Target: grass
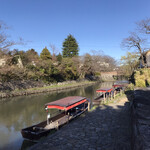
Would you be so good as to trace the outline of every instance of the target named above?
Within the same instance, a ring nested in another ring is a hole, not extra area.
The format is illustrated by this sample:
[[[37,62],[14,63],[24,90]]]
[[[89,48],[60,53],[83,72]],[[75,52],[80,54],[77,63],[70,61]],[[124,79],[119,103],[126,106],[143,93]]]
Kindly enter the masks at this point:
[[[93,112],[91,111],[96,110],[96,108],[100,107],[98,105],[94,105],[89,111],[89,112]]]
[[[38,87],[26,89],[15,89],[14,91],[10,91],[0,92],[0,98],[11,97],[25,95],[29,95],[38,93],[47,92],[55,91],[59,90],[63,90],[69,88],[73,88],[82,86],[87,85],[93,84],[97,82],[95,81],[85,81],[83,82],[72,83],[68,83],[61,85],[57,85],[57,84],[49,86],[42,87]]]
[[[74,83],[67,84],[61,85],[56,85],[58,84],[49,86],[42,87],[38,87],[27,89],[28,90],[36,90],[49,89],[57,88],[64,87],[73,87],[83,85],[95,83],[96,82],[90,81],[84,81],[86,82]]]
[[[126,97],[126,96],[123,92],[122,96],[119,92],[115,97],[114,99],[108,100],[103,104],[108,105],[110,104],[119,102],[121,99]]]
[[[41,87],[37,87],[26,89],[16,89],[13,91],[9,91],[1,92],[0,94],[5,93],[13,93],[13,94],[17,93],[21,92],[19,93],[23,92],[27,92],[29,94],[31,92],[36,92],[34,93],[38,92],[37,93],[41,91],[44,92],[44,90],[47,91],[56,90],[60,88],[62,89],[71,88],[79,86],[81,86],[96,83],[93,81],[83,81],[85,82],[75,83],[71,83],[60,85],[55,84],[55,85]]]

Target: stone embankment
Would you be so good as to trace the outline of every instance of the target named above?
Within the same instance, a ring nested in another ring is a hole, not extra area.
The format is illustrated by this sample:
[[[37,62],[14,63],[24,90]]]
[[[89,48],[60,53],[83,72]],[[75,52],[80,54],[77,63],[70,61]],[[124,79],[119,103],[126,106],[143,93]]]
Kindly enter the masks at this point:
[[[134,98],[132,106],[132,125],[132,149],[135,150],[150,150],[150,88],[145,88],[141,89],[136,89],[134,92]]]
[[[94,84],[95,82],[84,80],[86,81],[79,82],[73,81],[59,82],[61,83],[47,85],[42,82],[32,81],[13,81],[5,83],[0,83],[0,98],[12,97],[17,96],[28,95],[40,93],[49,92],[58,91],[63,90],[70,89],[83,86],[88,85]]]
[[[70,123],[66,125],[52,135],[50,135],[45,139],[39,143],[30,148],[30,150],[35,150],[33,149],[40,150],[48,150],[46,149],[53,150],[130,150],[131,148],[131,144],[130,143],[131,139],[130,135],[130,106],[127,98],[125,97],[118,102],[107,105],[102,105],[91,111],[70,122]]]

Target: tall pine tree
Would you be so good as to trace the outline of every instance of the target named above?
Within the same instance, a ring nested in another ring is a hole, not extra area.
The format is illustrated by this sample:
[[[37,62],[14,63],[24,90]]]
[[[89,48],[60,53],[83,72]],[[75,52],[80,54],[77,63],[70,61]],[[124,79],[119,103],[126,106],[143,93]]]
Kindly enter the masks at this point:
[[[63,43],[63,49],[62,54],[63,52],[63,57],[69,57],[78,56],[79,48],[76,40],[71,34],[69,35],[68,36]]]

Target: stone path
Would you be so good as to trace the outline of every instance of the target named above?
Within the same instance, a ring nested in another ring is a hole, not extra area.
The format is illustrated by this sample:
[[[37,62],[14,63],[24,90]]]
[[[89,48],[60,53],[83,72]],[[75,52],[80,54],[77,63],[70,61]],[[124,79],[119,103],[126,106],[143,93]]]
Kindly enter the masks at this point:
[[[91,112],[89,112],[72,121],[68,124],[63,127],[58,131],[54,134],[47,137],[46,139],[32,147],[29,149],[44,150],[97,150],[130,150],[130,143],[131,139],[130,134],[130,120],[129,103],[126,98],[125,98],[116,104],[102,105],[95,110]]]

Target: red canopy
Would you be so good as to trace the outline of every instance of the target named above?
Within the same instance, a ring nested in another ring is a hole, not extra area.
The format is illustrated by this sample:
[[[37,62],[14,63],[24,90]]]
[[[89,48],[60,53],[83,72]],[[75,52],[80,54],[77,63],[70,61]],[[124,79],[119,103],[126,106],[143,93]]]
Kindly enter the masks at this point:
[[[105,92],[103,93],[107,92],[111,92],[112,90],[112,88],[104,88],[96,90],[96,92]]]
[[[116,84],[112,86],[115,88],[116,87],[123,87],[125,86],[120,84]]]
[[[85,97],[75,96],[69,96],[71,97],[66,97],[59,100],[58,100],[45,104],[45,106],[47,109],[52,108],[63,110],[68,110],[81,104],[87,101],[88,101]]]

